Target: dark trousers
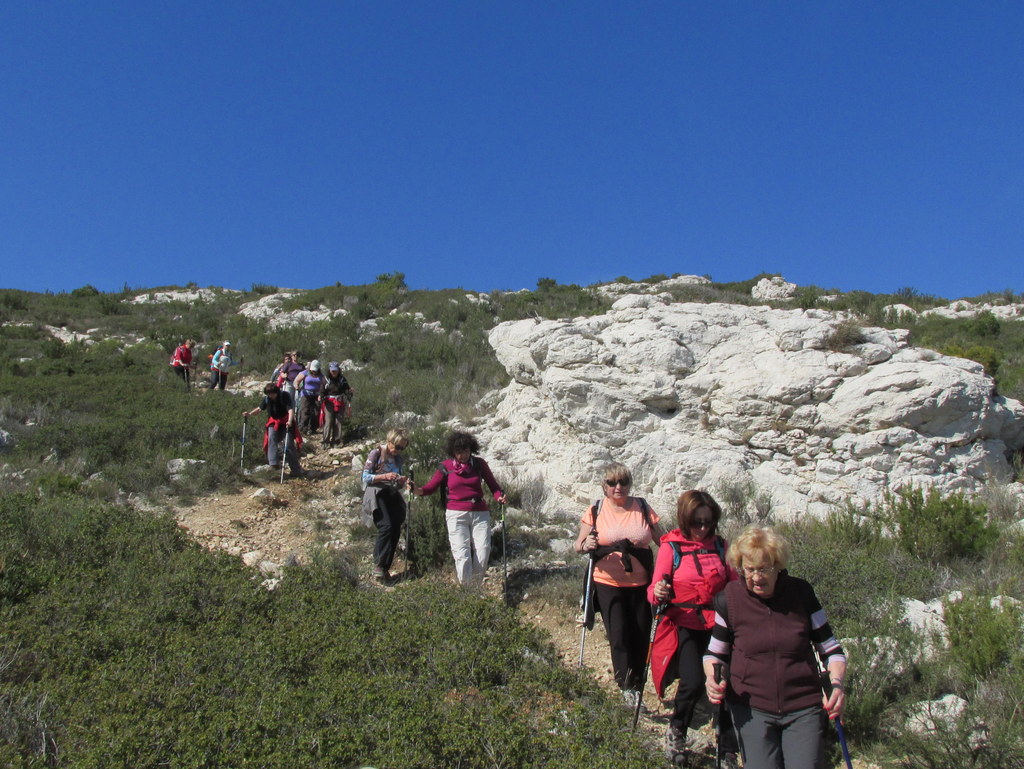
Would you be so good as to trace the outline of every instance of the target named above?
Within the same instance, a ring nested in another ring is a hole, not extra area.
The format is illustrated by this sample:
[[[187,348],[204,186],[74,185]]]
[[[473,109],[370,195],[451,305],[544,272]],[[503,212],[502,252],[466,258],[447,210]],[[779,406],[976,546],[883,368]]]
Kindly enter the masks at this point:
[[[406,518],[406,505],[401,493],[393,489],[383,490],[377,497],[377,508],[374,512],[373,517],[374,525],[379,529],[374,549],[374,565],[386,570],[390,569],[401,534],[402,526]]]
[[[211,370],[210,385],[210,389],[219,389],[224,391],[228,377],[228,373],[219,371],[214,369],[215,370]]]
[[[741,741],[744,767],[752,769],[820,769],[825,766],[823,737],[827,720],[824,709],[817,705],[787,714],[775,714],[738,704],[732,704],[733,714]]]
[[[705,692],[705,678],[702,659],[710,641],[712,631],[678,628],[677,673],[679,682],[674,701],[674,708],[671,722],[672,726],[684,731],[689,728],[696,705]],[[719,726],[722,736],[723,752],[738,753],[738,745],[731,718],[727,709],[723,708],[718,710]]]
[[[646,587],[616,587],[595,582],[595,589],[602,618],[609,641],[615,681],[621,689],[638,688],[645,667],[652,617],[651,606],[647,599]]]
[[[314,396],[304,396],[301,400],[299,421],[300,427],[304,435],[315,435],[319,429],[319,416],[320,412],[318,399]]]

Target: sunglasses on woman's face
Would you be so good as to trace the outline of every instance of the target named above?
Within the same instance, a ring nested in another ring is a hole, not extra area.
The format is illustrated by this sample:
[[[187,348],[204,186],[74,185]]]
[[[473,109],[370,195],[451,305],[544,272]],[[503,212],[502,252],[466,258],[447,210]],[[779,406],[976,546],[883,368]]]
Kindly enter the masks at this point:
[[[605,480],[605,484],[610,488],[613,488],[617,486],[621,486],[627,489],[630,485],[630,482],[622,480]]]

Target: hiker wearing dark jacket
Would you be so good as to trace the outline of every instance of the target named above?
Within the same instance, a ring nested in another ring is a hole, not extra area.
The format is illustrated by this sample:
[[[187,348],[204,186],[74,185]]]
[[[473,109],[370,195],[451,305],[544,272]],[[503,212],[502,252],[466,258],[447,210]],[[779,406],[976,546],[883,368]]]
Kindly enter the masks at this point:
[[[350,405],[353,391],[340,369],[340,365],[332,360],[329,364],[322,391],[323,433],[323,439],[324,445],[336,445],[342,443],[341,426],[341,420],[350,416]]]
[[[725,560],[727,544],[716,532],[723,511],[711,495],[702,491],[692,490],[682,493],[677,502],[677,528],[666,533],[661,539],[648,596],[649,602],[665,606],[655,637],[651,659],[651,673],[658,696],[663,699],[664,688],[676,677],[679,681],[666,734],[665,751],[669,760],[674,762],[685,753],[686,737],[696,705],[703,693],[704,679],[702,659],[710,640],[715,614],[712,604],[713,597],[739,576]],[[726,738],[722,752],[734,754],[738,751],[730,724],[724,722],[721,727]]]
[[[709,700],[716,705],[724,698],[733,716],[746,769],[819,769],[824,766],[823,737],[827,718],[840,718],[846,701],[843,686],[847,660],[827,621],[825,614],[810,583],[787,574],[789,544],[770,528],[749,527],[732,543],[727,560],[741,572],[743,579],[729,584],[715,599],[716,619],[708,651],[704,658],[705,684]],[[825,665],[833,691],[827,696],[823,694],[815,651]],[[721,683],[715,681],[714,666],[717,662],[728,667]]]
[[[298,461],[297,450],[301,445],[301,436],[295,428],[294,405],[290,395],[284,392],[274,383],[267,383],[264,388],[264,397],[257,408],[242,412],[245,417],[257,415],[262,409],[267,412],[268,420],[265,427],[264,444],[269,466],[280,469],[281,465],[279,442],[283,441],[286,445],[285,456],[292,477],[303,477],[304,473]]]
[[[597,601],[610,645],[614,676],[627,704],[633,707],[640,696],[639,686],[644,673],[652,616],[646,592],[654,565],[650,545],[664,534],[657,515],[641,498],[629,496],[633,475],[621,462],[606,466],[602,486],[604,497],[583,515],[575,548],[578,553],[593,553],[594,561],[593,579]]]
[[[467,432],[455,431],[447,436],[445,450],[450,457],[426,484],[414,492],[419,496],[428,495],[444,485],[447,489],[446,522],[458,580],[463,585],[482,580],[487,567],[491,545],[489,505],[483,494],[482,483],[486,483],[494,499],[503,504],[506,500],[505,493],[494,477],[486,461],[475,455],[480,448],[476,439]]]

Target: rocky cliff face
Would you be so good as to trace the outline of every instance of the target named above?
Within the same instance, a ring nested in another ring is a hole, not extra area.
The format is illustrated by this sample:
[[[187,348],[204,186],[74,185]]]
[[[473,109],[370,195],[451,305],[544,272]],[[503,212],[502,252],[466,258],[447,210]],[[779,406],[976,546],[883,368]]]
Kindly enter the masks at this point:
[[[845,316],[822,310],[782,310],[734,305],[675,303],[666,295],[630,295],[621,297],[605,315],[568,321],[526,320],[501,324],[492,330],[489,340],[514,382],[493,397],[494,412],[478,430],[492,464],[507,477],[544,484],[552,503],[574,513],[598,495],[601,466],[614,459],[629,465],[637,478],[636,493],[647,496],[662,514],[672,512],[676,495],[688,488],[720,489],[726,484],[753,482],[762,493],[771,493],[775,515],[820,514],[848,500],[879,500],[886,490],[912,484],[938,487],[945,492],[978,490],[988,479],[1007,481],[1012,474],[1006,455],[1024,444],[1024,406],[993,394],[993,382],[977,363],[907,346],[907,332],[867,327],[842,347],[836,337]]]

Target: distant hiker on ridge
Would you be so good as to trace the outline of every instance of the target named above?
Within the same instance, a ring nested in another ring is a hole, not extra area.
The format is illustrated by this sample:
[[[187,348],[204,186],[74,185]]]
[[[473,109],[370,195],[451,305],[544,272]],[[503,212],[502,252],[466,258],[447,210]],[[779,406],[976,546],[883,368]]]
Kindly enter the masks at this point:
[[[170,362],[175,372],[183,382],[187,390],[191,379],[195,372],[196,364],[193,358],[193,349],[196,341],[190,339],[186,339],[176,348]]]

